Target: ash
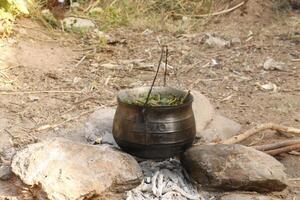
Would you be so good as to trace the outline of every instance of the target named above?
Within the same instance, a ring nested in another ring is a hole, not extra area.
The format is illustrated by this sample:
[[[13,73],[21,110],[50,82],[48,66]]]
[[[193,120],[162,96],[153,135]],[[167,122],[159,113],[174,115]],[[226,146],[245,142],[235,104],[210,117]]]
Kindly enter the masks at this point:
[[[145,177],[141,184],[137,187],[126,193],[127,197],[126,200],[205,200],[198,192],[195,185],[186,172],[182,166],[179,160],[175,159],[171,159],[160,162],[150,161],[149,160],[139,163],[142,169]]]

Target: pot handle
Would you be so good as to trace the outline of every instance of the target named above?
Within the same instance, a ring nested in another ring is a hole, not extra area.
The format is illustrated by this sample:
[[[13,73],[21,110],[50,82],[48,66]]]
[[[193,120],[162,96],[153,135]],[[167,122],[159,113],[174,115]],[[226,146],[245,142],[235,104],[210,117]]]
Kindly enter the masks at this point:
[[[158,75],[161,64],[163,58],[164,52],[165,54],[165,63],[164,80],[164,88],[166,85],[167,67],[168,55],[168,48],[165,44],[163,47],[162,45],[162,49],[160,59],[158,65],[157,70],[151,85],[149,92],[148,92],[146,100],[144,104],[144,108],[146,108],[153,88]]]

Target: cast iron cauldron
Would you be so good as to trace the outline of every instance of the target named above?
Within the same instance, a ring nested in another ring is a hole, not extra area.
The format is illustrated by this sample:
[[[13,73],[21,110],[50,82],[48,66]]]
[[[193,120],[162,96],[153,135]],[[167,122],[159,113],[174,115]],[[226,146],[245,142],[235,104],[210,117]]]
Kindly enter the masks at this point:
[[[179,154],[192,145],[196,132],[194,115],[192,108],[193,96],[189,94],[183,104],[176,106],[168,106],[146,107],[125,103],[129,100],[136,99],[139,95],[149,91],[150,87],[142,87],[138,88],[130,89],[120,91],[117,97],[118,104],[113,123],[113,136],[118,145],[125,151],[138,157],[150,159],[159,159],[171,157]],[[153,87],[152,94],[169,95],[169,94],[181,96],[185,96],[187,92],[168,87]]]

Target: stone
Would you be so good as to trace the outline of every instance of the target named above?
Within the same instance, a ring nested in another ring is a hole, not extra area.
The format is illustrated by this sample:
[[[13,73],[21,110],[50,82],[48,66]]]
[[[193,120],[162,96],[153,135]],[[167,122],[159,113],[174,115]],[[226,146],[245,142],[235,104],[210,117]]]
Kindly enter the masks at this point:
[[[230,42],[231,45],[237,45],[241,44],[241,39],[237,37],[236,38],[232,38]]]
[[[15,148],[11,147],[10,148],[2,149],[2,151],[0,153],[1,159],[2,159],[8,163],[10,163],[12,159],[12,158],[15,154],[16,152]]]
[[[276,92],[278,87],[277,86],[276,84],[269,82],[269,83],[261,85],[259,85],[262,90],[267,91],[271,91]]]
[[[191,93],[193,95],[194,99],[192,106],[195,118],[196,127],[197,137],[201,137],[201,131],[203,131],[207,125],[211,122],[214,116],[215,112],[213,107],[209,100],[209,99],[199,92],[194,90],[192,90]]]
[[[101,143],[104,143],[113,145],[117,147],[118,147],[113,137],[112,131],[113,125],[113,121],[116,110],[117,109],[111,108],[105,108],[103,109],[99,109],[90,115],[86,123],[85,124],[84,133],[85,131],[85,136],[88,142],[92,144],[96,143],[98,142],[96,141],[101,139]]]
[[[205,129],[198,134],[204,142],[218,142],[229,138],[234,136],[238,134],[241,129],[241,125],[234,121],[219,114],[216,114],[213,119],[208,125]]]
[[[262,195],[254,194],[228,194],[223,196],[219,199],[222,200],[279,200],[279,199],[274,197]]]
[[[194,180],[205,187],[226,190],[232,190],[253,191],[262,192],[281,191],[287,187],[286,183],[287,179],[284,166],[273,157],[255,149],[241,145],[235,144],[233,145],[217,144],[215,145],[197,145],[192,147],[185,152],[182,157],[182,162],[185,168]]]
[[[94,29],[94,32],[96,36],[100,39],[104,39],[108,41],[112,39],[109,35],[97,29]],[[96,67],[100,66],[99,65],[99,63],[95,63],[98,65]]]
[[[1,152],[6,149],[13,147],[13,143],[12,139],[10,135],[4,132],[1,132],[0,130],[0,150]]]
[[[64,19],[63,18],[63,23],[65,28],[70,30],[77,31],[86,31],[90,29],[95,27],[95,25],[91,20],[87,19],[78,18],[74,17],[68,17]]]
[[[4,181],[8,180],[12,177],[12,173],[11,168],[9,165],[3,165],[1,166],[0,167],[0,180]]]
[[[26,184],[32,186],[39,185],[46,194],[50,200],[60,200],[87,199],[92,196],[98,195],[102,197],[109,193],[120,193],[135,187],[141,182],[142,172],[136,160],[131,156],[115,149],[108,145],[91,145],[78,143],[60,138],[53,138],[53,139],[30,145],[16,154],[13,159],[12,164],[12,171]]]
[[[5,122],[6,120],[0,118],[0,158],[5,161],[10,162],[12,157],[15,153],[15,150],[13,146],[13,142],[12,138],[8,133],[4,132],[4,130],[6,127]]]
[[[276,61],[272,58],[268,57],[265,62],[264,61],[263,68],[266,70],[277,70],[282,71],[284,68],[285,63],[281,62],[278,62]]]
[[[208,45],[208,46],[215,47],[230,47],[231,43],[230,42],[218,37],[216,37],[210,34],[205,34],[204,39],[204,43]]]

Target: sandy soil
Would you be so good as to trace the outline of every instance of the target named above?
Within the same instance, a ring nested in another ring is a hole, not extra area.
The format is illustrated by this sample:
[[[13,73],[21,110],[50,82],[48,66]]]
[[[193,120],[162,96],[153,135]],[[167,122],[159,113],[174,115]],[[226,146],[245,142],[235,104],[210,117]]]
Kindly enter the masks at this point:
[[[138,31],[127,28],[119,28],[108,33],[114,42],[107,44],[99,43],[98,39],[89,34],[82,38],[58,31],[48,30],[35,21],[28,19],[22,19],[15,25],[15,34],[11,37],[0,42],[0,132],[10,133],[15,147],[22,147],[37,140],[39,136],[51,132],[70,130],[74,129],[85,120],[89,113],[100,107],[116,106],[115,96],[119,89],[144,85],[150,83],[154,74],[153,67],[157,65],[160,53],[158,41],[168,45],[170,50],[168,84],[174,87],[199,90],[209,98],[218,111],[242,124],[244,129],[266,122],[273,122],[296,127],[300,127],[300,37],[299,29],[300,25],[300,11],[286,12],[275,12],[265,8],[257,1],[246,9],[239,10],[227,16],[214,18],[198,29],[196,33],[175,34],[147,31]],[[239,38],[242,42],[229,47],[209,47],[202,42],[205,33],[211,33],[227,40]],[[262,65],[268,57],[284,63],[283,71],[273,70],[264,70]],[[277,91],[265,91],[259,85],[274,83],[277,87]],[[291,194],[290,199],[294,197],[300,199],[300,193],[295,189],[291,189],[285,193]],[[213,59],[220,63],[216,66],[211,65]],[[300,182],[294,184],[298,187]],[[262,142],[257,139],[253,141]]]

